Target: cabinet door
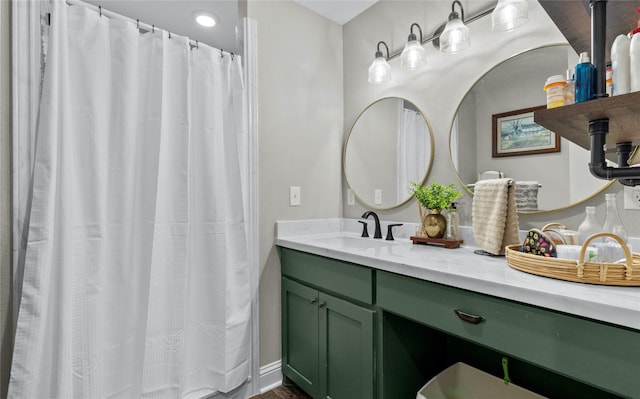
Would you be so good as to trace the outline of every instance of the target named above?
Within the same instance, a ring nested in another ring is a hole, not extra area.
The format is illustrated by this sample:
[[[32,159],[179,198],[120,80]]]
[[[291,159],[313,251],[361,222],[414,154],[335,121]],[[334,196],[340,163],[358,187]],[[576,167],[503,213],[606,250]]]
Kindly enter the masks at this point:
[[[282,279],[282,354],[283,374],[290,379],[297,385],[313,397],[318,397],[318,381],[319,377],[318,358],[318,291],[287,279]]]
[[[374,312],[337,298],[320,292],[319,298],[320,317],[319,318],[320,338],[319,352],[321,369],[319,385],[321,389],[319,397],[329,399],[374,399],[374,353],[373,332]]]

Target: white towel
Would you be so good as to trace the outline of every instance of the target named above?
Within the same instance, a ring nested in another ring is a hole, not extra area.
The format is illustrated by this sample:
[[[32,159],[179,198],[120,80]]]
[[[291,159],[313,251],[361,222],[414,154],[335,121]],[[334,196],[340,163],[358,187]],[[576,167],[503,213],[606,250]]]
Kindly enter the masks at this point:
[[[519,243],[519,229],[515,198],[515,185],[512,179],[504,178],[502,179],[492,179],[479,181],[475,183],[472,211],[472,222],[475,240],[478,247],[494,255],[501,255],[505,253],[505,246]]]
[[[515,193],[516,205],[517,211],[538,211],[538,203],[537,199],[538,195],[539,185],[538,181],[516,181],[516,188]]]

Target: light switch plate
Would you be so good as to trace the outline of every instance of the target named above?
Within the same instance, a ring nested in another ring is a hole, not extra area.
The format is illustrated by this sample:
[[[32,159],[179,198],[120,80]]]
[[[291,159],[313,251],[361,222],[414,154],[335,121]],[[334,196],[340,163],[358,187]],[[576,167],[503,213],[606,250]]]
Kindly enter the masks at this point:
[[[289,203],[290,206],[300,206],[301,204],[301,190],[300,186],[291,186],[289,192],[290,196]]]

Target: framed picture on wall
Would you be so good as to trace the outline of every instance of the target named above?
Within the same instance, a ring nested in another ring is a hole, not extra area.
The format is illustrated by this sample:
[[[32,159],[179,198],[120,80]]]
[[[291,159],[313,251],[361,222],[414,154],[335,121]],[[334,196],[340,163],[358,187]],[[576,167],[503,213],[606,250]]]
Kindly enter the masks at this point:
[[[560,136],[540,125],[535,123],[533,115],[535,110],[546,109],[546,106],[538,106],[492,115],[492,157],[504,157],[547,153],[560,152]]]

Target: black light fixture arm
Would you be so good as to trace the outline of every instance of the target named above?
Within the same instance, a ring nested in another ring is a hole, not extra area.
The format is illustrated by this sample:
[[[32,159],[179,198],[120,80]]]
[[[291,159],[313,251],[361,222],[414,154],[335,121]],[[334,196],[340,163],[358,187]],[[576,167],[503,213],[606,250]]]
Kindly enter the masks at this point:
[[[460,1],[458,0],[454,0],[452,4],[451,11],[451,12],[448,19],[451,20],[457,18],[458,16],[457,12],[455,10],[455,6],[457,3],[460,9],[460,18],[463,23],[465,22],[464,15],[464,10],[462,5]]]
[[[389,58],[389,49],[387,45],[384,41],[380,41],[377,45],[377,50],[375,54],[375,58],[382,57],[383,55],[382,50],[381,52],[380,48],[381,43],[386,49],[387,56],[386,57],[387,61]]]
[[[464,15],[462,15],[462,21],[466,25],[482,18],[491,14],[494,11],[495,7],[494,5],[486,10],[472,16],[468,20],[464,20]],[[442,29],[436,31],[432,36],[420,40],[420,44],[423,45],[438,39],[441,33],[444,28],[445,23],[441,24]],[[403,50],[402,48],[392,53],[387,59],[390,60],[400,56]],[[461,4],[460,5],[462,14],[464,14]]]
[[[413,31],[414,25],[419,31],[420,37],[420,41],[421,45],[423,41],[423,36],[422,31],[418,23],[412,23],[412,24],[410,28],[410,34],[408,38],[408,42],[409,41],[417,40],[417,38]]]

